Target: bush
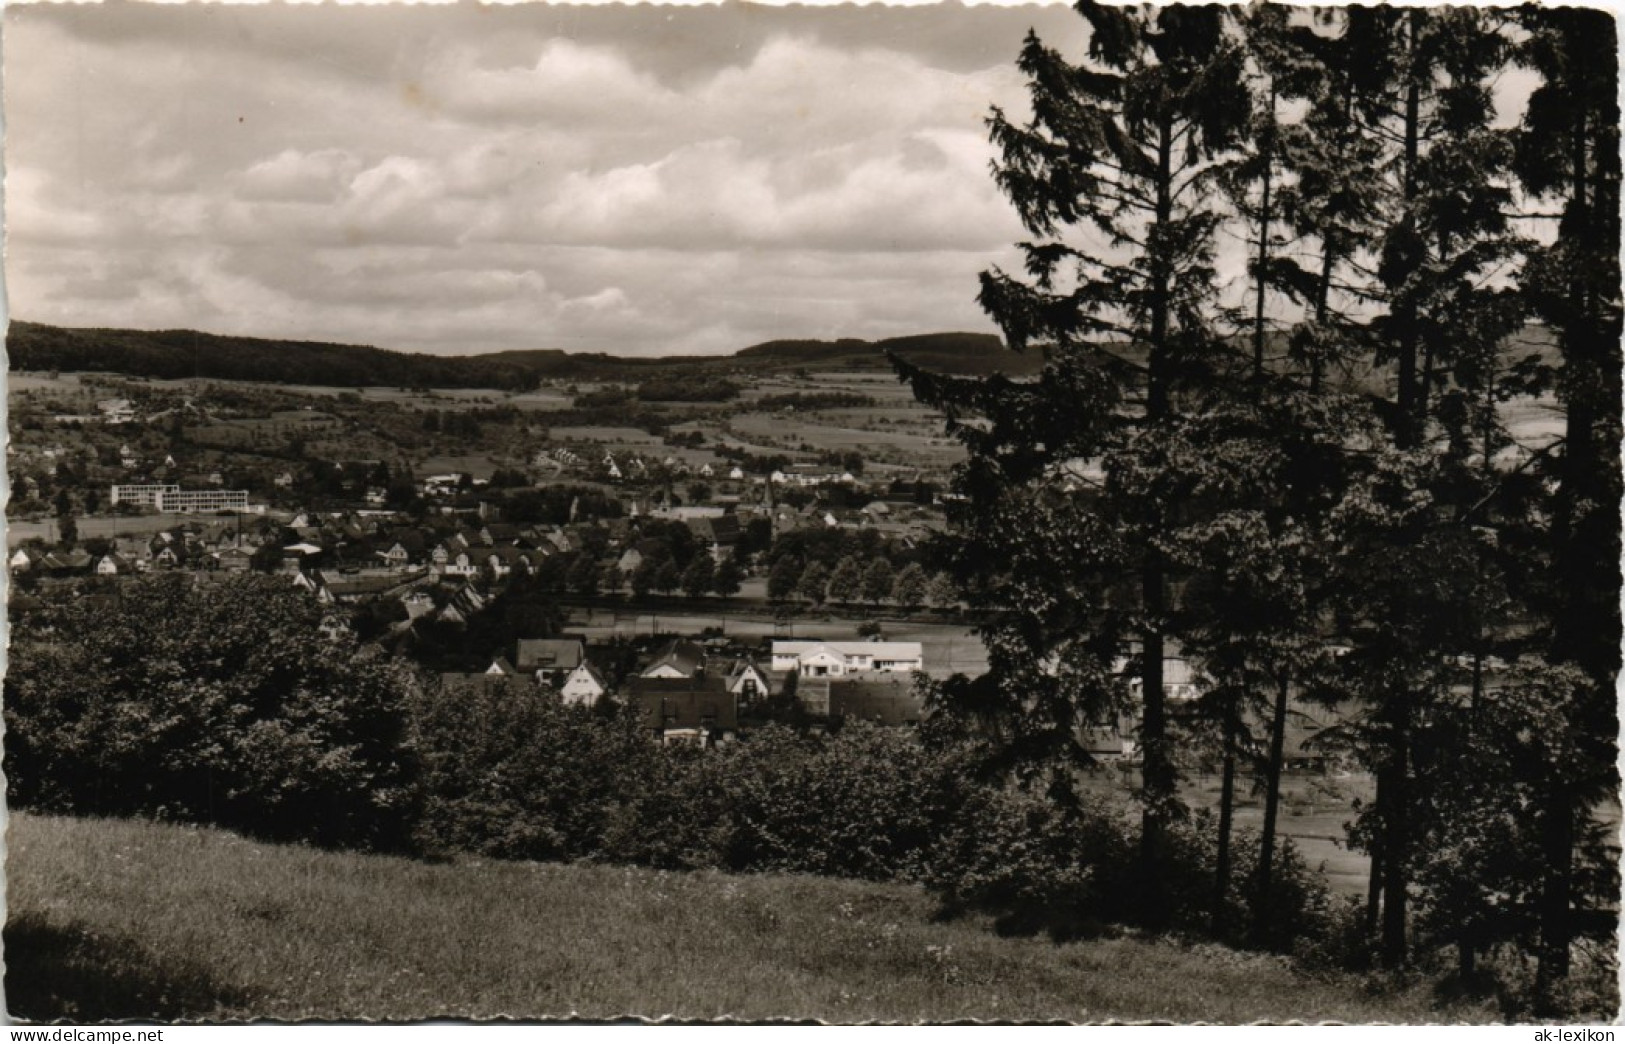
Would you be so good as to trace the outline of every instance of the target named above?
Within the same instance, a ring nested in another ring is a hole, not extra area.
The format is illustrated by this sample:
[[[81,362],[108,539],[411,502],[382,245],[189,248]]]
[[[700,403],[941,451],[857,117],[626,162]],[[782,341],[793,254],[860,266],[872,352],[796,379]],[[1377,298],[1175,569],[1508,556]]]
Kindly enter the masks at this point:
[[[1070,807],[1046,800],[1024,791],[987,789],[976,794],[934,852],[927,881],[951,915],[975,910],[993,915],[1000,932],[1027,934],[1043,931],[1060,940],[1096,934],[1103,925],[1118,918],[1127,907],[1121,901],[1135,853],[1135,843],[1122,812],[1102,802],[1086,801]]]
[[[1020,789],[978,791],[936,850],[926,880],[950,914],[974,911],[992,914],[1000,931],[1015,933],[1045,932],[1059,939],[1087,936],[1124,922],[1139,905],[1137,872],[1140,841],[1136,822],[1105,798],[1084,797],[1065,802],[1050,800]],[[1201,814],[1170,826],[1169,928],[1203,937],[1212,933],[1216,838],[1211,815]],[[1276,853],[1268,947],[1286,952],[1305,940],[1326,938],[1341,912],[1326,888],[1286,841]],[[1260,842],[1257,833],[1237,830],[1232,839],[1232,886],[1220,933],[1229,942],[1241,942],[1250,923],[1250,883],[1255,875]],[[1348,941],[1325,944],[1327,956],[1344,944],[1358,945]]]
[[[871,879],[918,879],[923,876],[929,851],[953,820],[967,793],[953,755],[928,749],[915,733],[854,722],[832,736],[803,738],[784,726],[771,726],[728,753],[724,768],[731,819],[723,865],[732,870],[798,872]]]
[[[953,754],[928,748],[914,732],[859,723],[828,736],[812,735],[778,724],[765,725],[740,742],[705,752],[663,747],[659,762],[632,806],[620,811],[607,835],[604,853],[610,859],[673,869],[715,868],[741,872],[792,872],[881,880],[922,878],[930,850],[952,822],[967,793]]]
[[[1269,930],[1263,939],[1252,938],[1253,904],[1262,837],[1257,830],[1239,829],[1232,832],[1230,884],[1226,906],[1215,924],[1212,910],[1217,859],[1216,815],[1205,808],[1170,828],[1172,878],[1168,885],[1173,906],[1171,924],[1178,929],[1203,934],[1215,934],[1231,944],[1252,943],[1280,953],[1290,953],[1307,940],[1313,939],[1354,959],[1354,951],[1364,944],[1351,938],[1335,942],[1329,937],[1341,930],[1341,911],[1319,873],[1305,863],[1291,839],[1279,837],[1272,865],[1271,899],[1268,914]]]
[[[275,840],[303,840],[334,847],[397,848],[404,842],[413,812],[413,768],[404,744],[404,700],[412,679],[398,664],[359,652],[349,640],[329,641],[320,635],[323,607],[281,578],[242,575],[217,584],[196,583],[186,574],[170,574],[122,583],[117,598],[86,598],[56,605],[18,638],[5,684],[8,791],[15,806],[84,815],[139,815],[223,826]]]
[[[425,687],[413,708],[413,736],[421,766],[422,812],[414,834],[419,848],[430,855],[470,852],[497,858],[541,860],[575,859],[600,855],[608,826],[651,776],[652,762],[659,752],[639,728],[633,713],[615,708],[606,714],[592,707],[564,705],[556,693],[529,684],[445,687],[435,682]]]

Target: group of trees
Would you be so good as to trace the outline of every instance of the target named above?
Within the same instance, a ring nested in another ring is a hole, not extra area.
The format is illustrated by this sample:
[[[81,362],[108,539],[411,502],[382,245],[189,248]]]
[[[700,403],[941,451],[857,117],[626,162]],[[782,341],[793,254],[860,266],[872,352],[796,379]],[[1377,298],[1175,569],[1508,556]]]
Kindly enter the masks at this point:
[[[846,408],[869,408],[876,404],[872,397],[856,393],[824,391],[820,392],[793,392],[761,396],[754,404],[755,408],[762,410],[772,410],[807,411]]]
[[[440,857],[464,854],[513,859],[596,859],[678,869],[811,873],[882,880],[928,881],[948,891],[956,908],[987,910],[1019,927],[1077,933],[1091,920],[1109,919],[1133,877],[1131,826],[1117,810],[1098,803],[1058,813],[1031,799],[990,791],[969,771],[978,739],[946,719],[915,730],[833,721],[823,730],[764,722],[741,741],[706,751],[656,742],[636,706],[568,706],[542,686],[449,685],[320,628],[325,607],[277,579],[243,574],[216,585],[170,574],[134,580],[110,595],[58,600],[18,624],[5,689],[8,797],[13,807],[60,814],[138,816],[219,826],[277,840]],[[479,669],[455,659],[461,649],[521,631],[548,607],[534,589],[514,589],[488,614],[490,631],[445,641],[436,670]],[[1059,853],[1065,869],[1010,858],[1012,852]],[[1190,874],[1212,863],[1199,847],[1191,849]],[[1182,901],[1174,916],[1183,925],[1202,911]],[[1083,874],[1094,880],[1086,896],[1068,890]],[[1300,863],[1290,864],[1291,878],[1313,889]]]
[[[645,598],[652,590],[668,595],[680,589],[690,598],[698,598],[712,592],[722,597],[731,597],[739,592],[745,573],[737,558],[731,555],[717,561],[703,550],[690,556],[686,565],[679,567],[677,560],[669,555],[645,558],[625,579],[635,598]]]
[[[1224,769],[1213,896],[1216,911],[1235,887],[1230,808],[1237,774],[1252,765],[1266,794],[1264,833],[1248,881],[1255,940],[1269,936],[1283,734],[1290,695],[1337,704],[1348,719],[1336,738],[1375,775],[1376,799],[1361,811],[1352,840],[1373,857],[1367,926],[1386,965],[1408,964],[1418,941],[1454,947],[1467,974],[1476,957],[1506,944],[1539,955],[1538,1005],[1556,1008],[1577,932],[1613,933],[1606,856],[1596,854],[1593,806],[1616,786],[1614,680],[1619,665],[1620,335],[1617,62],[1612,18],[1587,9],[1108,7],[1084,0],[1084,42],[1062,51],[1030,35],[1018,60],[1030,86],[1031,119],[991,114],[997,180],[1028,230],[1021,273],[986,272],[979,300],[1015,350],[1043,355],[1033,380],[946,378],[893,359],[920,399],[943,412],[970,455],[955,477],[953,573],[971,603],[998,612],[985,629],[990,675],[944,686],[943,701],[996,724],[1003,741],[987,767],[1065,794],[1081,761],[1079,727],[1134,706],[1143,761],[1138,914],[1148,927],[1165,925],[1178,829],[1178,727],[1164,696],[1164,657],[1183,648],[1211,683],[1203,708]],[[1551,392],[1565,417],[1561,438],[1540,447],[1514,443],[1507,406]],[[1231,279],[1218,260],[1225,243],[1245,243],[1245,276]],[[1539,77],[1527,99],[1508,94],[1514,65]],[[1522,104],[1516,128],[1496,112]]]
[[[867,602],[872,604],[889,600],[904,608],[917,608],[928,603],[939,606],[954,606],[958,601],[957,591],[946,574],[928,575],[919,562],[911,562],[896,570],[883,554],[867,558],[850,555],[843,557],[831,568],[815,557],[804,562],[795,555],[783,555],[776,561],[768,575],[767,592],[770,600],[783,601],[798,598],[814,604]]]

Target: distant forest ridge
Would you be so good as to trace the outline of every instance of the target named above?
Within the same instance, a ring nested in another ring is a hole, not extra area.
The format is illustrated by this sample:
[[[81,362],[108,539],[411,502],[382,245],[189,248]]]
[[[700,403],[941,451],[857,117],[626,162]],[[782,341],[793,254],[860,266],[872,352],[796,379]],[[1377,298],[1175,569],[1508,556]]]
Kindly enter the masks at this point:
[[[1014,377],[1034,373],[1043,365],[1039,354],[1013,354],[994,335],[966,333],[929,334],[878,340],[780,340],[752,346],[730,356],[619,357],[601,353],[574,354],[555,349],[510,351],[455,357],[399,352],[367,346],[229,336],[184,330],[156,331],[64,328],[14,320],[5,345],[11,370],[105,372],[162,379],[203,378],[347,387],[532,388],[547,379],[639,381],[656,376],[758,372],[799,369],[888,371],[887,352],[894,352],[918,367],[936,372],[977,375],[1001,372]]]

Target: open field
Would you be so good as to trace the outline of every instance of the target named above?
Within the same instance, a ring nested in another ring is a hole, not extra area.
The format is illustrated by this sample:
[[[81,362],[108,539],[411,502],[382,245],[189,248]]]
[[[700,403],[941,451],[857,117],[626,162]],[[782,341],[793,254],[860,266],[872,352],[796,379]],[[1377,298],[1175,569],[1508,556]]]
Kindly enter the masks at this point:
[[[963,448],[954,440],[938,435],[927,436],[904,431],[867,429],[844,425],[837,421],[826,421],[817,416],[784,417],[774,414],[749,414],[733,418],[730,429],[738,436],[759,443],[779,442],[785,449],[798,449],[805,445],[819,451],[849,452],[858,451],[866,457],[880,458],[889,455],[927,466],[942,466],[958,462],[964,455]],[[849,411],[842,411],[853,422],[859,412],[881,416],[879,411]]]
[[[429,457],[414,466],[413,473],[419,480],[434,475],[456,473],[466,473],[475,479],[489,479],[498,466],[488,456],[472,454],[454,456],[444,455]]]
[[[80,541],[94,537],[139,536],[148,535],[167,530],[186,522],[202,521],[206,522],[215,521],[218,516],[207,514],[182,514],[171,513],[134,516],[86,516],[75,520]],[[55,519],[35,521],[8,519],[6,523],[7,547],[14,547],[30,539],[40,539],[55,543],[59,535]]]
[[[7,374],[7,387],[9,394],[28,391],[47,391],[55,393],[76,393],[86,390],[80,378],[95,376],[90,374],[63,373],[53,377],[47,373],[18,371]]]
[[[662,438],[636,428],[609,426],[563,426],[550,429],[550,435],[553,442],[594,442],[631,447],[658,447],[662,445]]]
[[[27,1019],[386,1019],[529,1017],[801,1018],[836,1022],[982,1019],[1239,1023],[1257,1021],[1490,1022],[1497,1016],[1488,1004],[1438,1009],[1426,989],[1376,995],[1353,977],[1303,977],[1275,958],[1124,937],[1056,945],[1042,939],[999,938],[978,920],[937,922],[935,904],[917,888],[779,875],[674,874],[607,866],[479,862],[440,864],[258,844],[223,832],[134,822],[63,819],[14,813],[10,819],[6,992],[12,1015]]]

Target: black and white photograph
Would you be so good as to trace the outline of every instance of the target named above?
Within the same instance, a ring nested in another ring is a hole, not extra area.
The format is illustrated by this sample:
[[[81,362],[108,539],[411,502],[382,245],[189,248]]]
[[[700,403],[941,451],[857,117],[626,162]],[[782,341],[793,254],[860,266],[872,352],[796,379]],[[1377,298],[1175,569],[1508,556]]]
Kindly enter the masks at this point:
[[[1620,1018],[1621,293],[1619,38],[1612,8],[1550,6],[1042,5],[6,3],[3,9],[6,422],[4,1012],[12,1024],[492,1023],[1602,1026]]]

